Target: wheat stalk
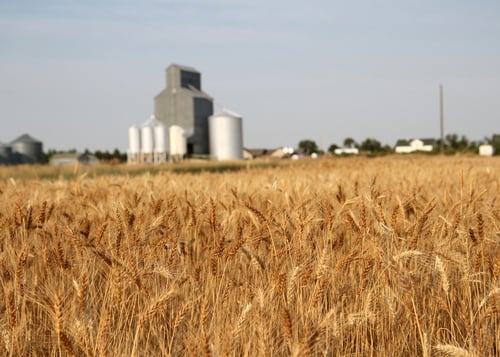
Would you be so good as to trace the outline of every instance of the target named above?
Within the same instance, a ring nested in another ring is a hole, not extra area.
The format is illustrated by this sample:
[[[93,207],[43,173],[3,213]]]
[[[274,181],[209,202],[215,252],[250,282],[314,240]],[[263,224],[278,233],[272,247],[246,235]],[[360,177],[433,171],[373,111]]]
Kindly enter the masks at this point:
[[[439,256],[435,256],[435,266],[437,270],[439,273],[441,280],[441,285],[445,293],[448,294],[449,290],[449,281],[443,264]]]
[[[459,357],[475,357],[475,355],[471,353],[467,350],[453,345],[447,344],[439,344],[434,346],[434,349],[439,353],[446,356]]]

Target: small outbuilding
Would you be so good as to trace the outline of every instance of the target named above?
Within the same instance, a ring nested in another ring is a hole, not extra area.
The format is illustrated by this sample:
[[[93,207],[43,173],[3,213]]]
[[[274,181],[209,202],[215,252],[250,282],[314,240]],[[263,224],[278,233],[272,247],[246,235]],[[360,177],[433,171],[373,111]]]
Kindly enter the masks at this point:
[[[410,153],[419,151],[424,152],[431,152],[434,150],[436,143],[436,139],[401,139],[396,142],[395,149],[395,153]]]
[[[484,144],[479,146],[479,155],[482,156],[493,156],[495,152],[494,148],[492,145],[486,144]]]
[[[345,147],[341,148],[338,148],[334,150],[334,153],[337,155],[358,155],[359,153],[359,149],[357,148],[350,148]]]
[[[76,164],[91,165],[98,164],[99,160],[94,155],[83,153],[84,154],[78,153],[59,153],[52,156],[49,161],[50,165],[57,166],[72,166]]]
[[[288,147],[284,146],[286,147],[281,147],[276,149],[271,152],[270,156],[274,158],[279,158],[281,159],[286,158],[290,158],[294,152],[295,151],[292,147]]]
[[[254,157],[251,151],[247,149],[243,148],[242,153],[243,159],[246,160],[253,160],[254,158]]]

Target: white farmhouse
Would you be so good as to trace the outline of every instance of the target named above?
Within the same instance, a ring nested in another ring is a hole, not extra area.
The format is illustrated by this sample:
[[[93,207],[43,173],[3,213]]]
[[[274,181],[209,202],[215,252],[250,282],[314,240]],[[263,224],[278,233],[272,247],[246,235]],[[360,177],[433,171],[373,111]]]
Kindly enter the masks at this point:
[[[337,155],[358,155],[359,153],[359,149],[357,148],[352,148],[345,147],[341,148],[337,148],[333,151]]]
[[[434,147],[435,147],[436,143],[435,139],[401,139],[396,142],[395,148],[395,153],[410,153],[418,151],[429,152],[433,151]]]

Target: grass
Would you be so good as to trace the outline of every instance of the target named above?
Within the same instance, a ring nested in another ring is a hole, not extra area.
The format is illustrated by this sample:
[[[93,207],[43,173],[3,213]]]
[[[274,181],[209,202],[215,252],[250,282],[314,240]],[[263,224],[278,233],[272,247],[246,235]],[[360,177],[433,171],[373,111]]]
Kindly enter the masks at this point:
[[[34,168],[2,168],[0,186],[0,322],[1,328],[0,355],[161,355],[216,356],[295,355],[485,356],[498,354],[500,313],[500,176],[500,162],[497,158],[388,156],[381,158],[354,158],[306,160],[284,165],[252,167],[242,166],[195,166],[194,171],[149,167],[101,168],[99,172],[79,171],[62,180],[61,173],[44,180],[43,168],[26,173]]]

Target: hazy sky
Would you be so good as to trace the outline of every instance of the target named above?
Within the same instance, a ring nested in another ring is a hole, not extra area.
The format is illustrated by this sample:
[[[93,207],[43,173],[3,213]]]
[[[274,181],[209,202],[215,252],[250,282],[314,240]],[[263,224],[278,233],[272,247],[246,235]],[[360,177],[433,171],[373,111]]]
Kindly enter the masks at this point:
[[[325,149],[332,143],[341,144],[347,136],[360,142],[369,136],[392,146],[399,137],[439,138],[439,84],[443,82],[445,102],[445,132],[460,134],[477,141],[500,131],[500,0],[382,0],[378,1],[212,0],[86,0],[0,0],[0,142],[7,143],[25,132],[44,142],[44,149],[126,150],[128,145],[128,127],[145,121],[153,111],[153,99],[165,86],[165,69],[171,62],[192,66],[202,72],[202,87],[219,104],[243,115],[244,145],[251,148],[261,147],[296,146],[301,139],[312,139]]]

